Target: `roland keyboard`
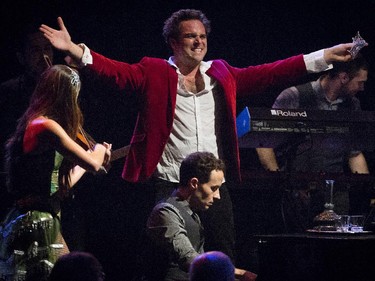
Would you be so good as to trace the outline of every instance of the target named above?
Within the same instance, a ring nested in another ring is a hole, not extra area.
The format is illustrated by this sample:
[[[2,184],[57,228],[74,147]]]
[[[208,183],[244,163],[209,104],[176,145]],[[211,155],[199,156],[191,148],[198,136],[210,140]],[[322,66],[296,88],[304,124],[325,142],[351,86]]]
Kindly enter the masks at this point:
[[[317,142],[323,138],[325,139],[330,138],[332,142],[345,146],[351,149],[372,150],[375,148],[375,111],[340,111],[318,110],[288,109],[252,108],[246,108],[237,116],[237,128],[240,148],[261,147],[274,147],[297,138],[308,138],[313,139]]]

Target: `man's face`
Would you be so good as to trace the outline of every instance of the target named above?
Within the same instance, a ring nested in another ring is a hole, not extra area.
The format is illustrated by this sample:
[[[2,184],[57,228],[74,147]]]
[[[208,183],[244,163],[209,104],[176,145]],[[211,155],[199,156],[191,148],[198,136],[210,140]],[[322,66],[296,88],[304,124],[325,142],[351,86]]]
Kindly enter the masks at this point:
[[[220,199],[220,194],[219,189],[223,182],[224,176],[223,171],[217,170],[213,170],[211,173],[210,178],[208,182],[203,184],[198,183],[191,197],[190,201],[190,205],[192,209],[196,211],[199,210],[207,210],[214,203],[214,199]]]
[[[359,70],[356,76],[355,76],[345,84],[343,86],[343,90],[344,94],[350,96],[354,96],[359,92],[364,90],[364,86],[368,76],[368,71],[366,70],[360,69],[362,70]]]
[[[38,79],[42,72],[47,69],[48,65],[44,56],[48,57],[52,64],[53,58],[53,50],[51,45],[43,35],[40,31],[29,35],[28,37],[28,41],[25,46],[25,49],[22,56],[23,63],[28,74]]]
[[[179,68],[181,64],[188,66],[194,66],[200,63],[204,58],[207,52],[207,37],[206,33],[205,28],[201,21],[197,20],[188,20],[180,23],[180,34],[178,39],[171,39],[171,46],[173,50],[176,63]]]

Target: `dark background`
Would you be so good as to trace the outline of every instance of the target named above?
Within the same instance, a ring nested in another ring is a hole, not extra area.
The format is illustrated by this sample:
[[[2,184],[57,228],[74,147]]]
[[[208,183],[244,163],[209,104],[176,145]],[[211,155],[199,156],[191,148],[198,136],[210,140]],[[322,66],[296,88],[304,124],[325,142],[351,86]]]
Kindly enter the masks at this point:
[[[270,62],[301,53],[306,53],[341,43],[351,42],[357,30],[370,45],[362,51],[370,63],[371,67],[365,92],[359,94],[363,110],[374,110],[375,92],[375,75],[373,70],[375,63],[375,0],[337,1],[274,1],[260,0],[204,1],[140,0],[134,1],[114,0],[110,1],[98,0],[40,0],[36,1],[2,0],[0,5],[1,31],[0,81],[4,81],[18,74],[21,70],[15,57],[13,41],[18,31],[29,21],[38,21],[56,27],[56,16],[62,16],[74,42],[83,42],[92,49],[108,57],[132,63],[137,62],[144,56],[169,57],[170,52],[161,35],[164,20],[173,12],[181,8],[201,9],[211,21],[212,25],[206,60],[220,58],[227,60],[231,65],[242,67]],[[115,161],[107,177],[85,176],[76,188],[76,198],[66,201],[64,225],[65,234],[73,249],[87,249],[95,254],[103,264],[109,280],[127,280],[135,269],[136,246],[134,242],[141,224],[138,220],[147,210],[148,191],[137,186],[129,186],[120,178],[123,160]],[[128,145],[134,124],[137,105],[132,98],[108,89],[98,81],[84,78],[81,99],[86,122],[85,128],[98,142],[107,141],[112,143],[114,149]],[[281,216],[278,208],[282,191],[271,189],[277,184],[271,183],[267,191],[245,190],[232,191],[238,239],[239,265],[256,271],[257,264],[255,247],[249,239],[252,233],[274,233],[283,229]],[[272,89],[268,92],[239,103],[238,111],[245,106],[270,107],[274,99],[282,89]],[[258,166],[257,159],[247,156],[242,167]],[[62,63],[63,54],[57,52],[55,63]],[[372,163],[372,152],[368,152],[369,162]],[[251,155],[252,151],[242,152]]]
[[[16,32],[27,20],[40,18],[42,22],[47,23],[56,27],[56,16],[62,16],[74,42],[84,42],[92,49],[112,58],[129,62],[137,62],[144,56],[168,57],[170,53],[161,36],[163,21],[174,11],[181,8],[195,8],[203,10],[212,23],[212,31],[208,45],[209,49],[206,59],[222,58],[239,67],[269,62],[301,53],[305,53],[345,42],[350,42],[358,30],[370,45],[363,52],[373,66],[374,60],[375,33],[374,24],[375,0],[338,1],[334,0],[328,1],[281,1],[258,0],[246,1],[191,1],[153,0],[123,1],[83,0],[79,1],[67,0],[32,0],[28,1],[14,0],[2,0],[1,5],[1,24],[2,28],[1,39],[1,65],[0,80],[3,81],[17,73],[18,69],[11,43]],[[363,107],[370,108],[373,100],[374,75],[372,72],[368,86],[368,90]],[[256,103],[261,105],[270,103],[266,98],[257,98]]]

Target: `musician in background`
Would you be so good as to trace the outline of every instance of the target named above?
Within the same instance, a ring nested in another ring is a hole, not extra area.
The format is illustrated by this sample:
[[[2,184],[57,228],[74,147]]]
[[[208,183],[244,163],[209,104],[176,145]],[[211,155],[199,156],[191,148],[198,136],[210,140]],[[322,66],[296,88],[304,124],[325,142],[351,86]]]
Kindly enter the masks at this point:
[[[331,110],[350,111],[356,111],[360,110],[360,102],[356,96],[358,92],[363,91],[368,74],[368,64],[363,55],[359,54],[354,60],[347,62],[335,62],[332,69],[320,76],[318,80],[301,85],[288,88],[281,92],[274,103],[272,108],[287,109]],[[280,171],[312,173],[343,173],[345,170],[345,162],[351,173],[368,174],[369,171],[366,160],[362,152],[358,151],[348,151],[344,147],[336,146],[325,147],[321,143],[315,146],[308,141],[297,143],[294,148],[292,143],[286,155],[284,154],[281,158],[282,153],[278,153],[277,149],[269,148],[257,148],[259,159],[262,165],[266,170],[273,171]],[[336,213],[343,214],[348,213],[348,207],[347,200],[343,199],[335,202],[335,209]],[[340,201],[347,202],[342,206]],[[308,198],[310,194],[305,194]],[[317,214],[310,214],[313,216]]]
[[[22,116],[28,106],[31,95],[42,72],[47,69],[49,63],[53,63],[54,55],[52,47],[49,41],[44,38],[40,33],[38,29],[38,24],[27,23],[16,37],[15,43],[16,57],[22,71],[18,76],[10,79],[1,83],[0,88],[0,153],[0,171],[1,175],[0,186],[0,218],[5,214],[11,200],[6,193],[5,183],[4,162],[4,150],[5,142],[16,129],[17,120]]]
[[[17,60],[22,68],[22,73],[18,76],[3,82],[0,86],[0,104],[1,110],[0,114],[1,126],[1,142],[2,146],[0,150],[1,161],[3,159],[3,145],[8,137],[14,132],[18,118],[20,118],[28,106],[31,95],[42,72],[48,68],[48,62],[52,64],[54,57],[52,46],[49,41],[40,34],[37,23],[34,25],[30,23],[24,27],[17,37],[15,44]]]

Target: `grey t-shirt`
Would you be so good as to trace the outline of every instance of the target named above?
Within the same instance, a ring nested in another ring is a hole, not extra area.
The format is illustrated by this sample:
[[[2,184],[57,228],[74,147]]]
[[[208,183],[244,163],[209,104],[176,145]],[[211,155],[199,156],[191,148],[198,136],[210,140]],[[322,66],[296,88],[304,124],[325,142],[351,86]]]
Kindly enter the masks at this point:
[[[276,153],[278,156],[280,164],[287,163],[291,166],[284,165],[283,170],[288,169],[301,172],[318,172],[339,173],[343,172],[344,162],[350,156],[356,155],[360,151],[349,151],[345,145],[341,145],[334,137],[314,138],[313,135],[300,137],[293,136],[289,141],[290,146],[287,151],[276,148]],[[310,83],[311,88],[305,85],[301,86],[287,88],[278,96],[272,107],[274,108],[293,109],[307,108],[317,110],[360,110],[360,103],[358,99],[354,97],[343,98],[339,98],[334,101],[328,101],[320,83],[319,79]],[[306,100],[311,103],[306,104]]]

